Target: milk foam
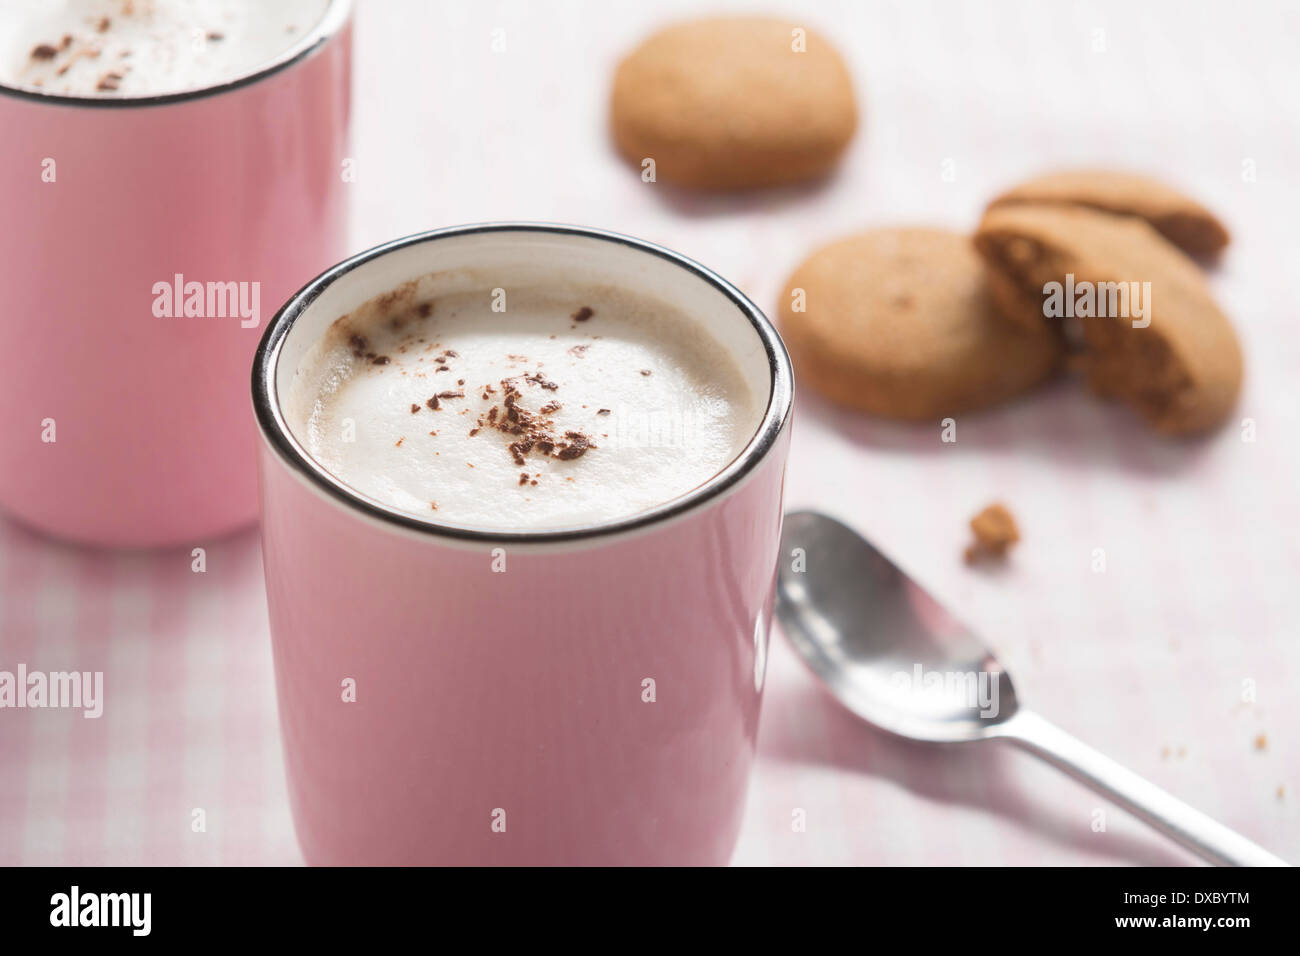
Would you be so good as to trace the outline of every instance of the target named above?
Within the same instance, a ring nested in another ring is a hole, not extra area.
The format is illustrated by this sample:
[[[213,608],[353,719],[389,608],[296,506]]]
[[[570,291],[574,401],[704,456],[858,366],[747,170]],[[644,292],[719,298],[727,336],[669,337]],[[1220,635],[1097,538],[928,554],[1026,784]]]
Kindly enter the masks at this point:
[[[605,287],[557,284],[504,290],[459,292],[424,302],[390,303],[398,295],[383,297],[340,319],[304,357],[281,404],[291,429],[321,466],[370,498],[425,519],[489,530],[544,530],[621,519],[681,496],[707,481],[733,460],[755,433],[762,411],[732,357],[695,321],[662,301]]]
[[[165,94],[209,87],[248,74],[288,50],[321,21],[330,0],[6,0],[0,10],[0,83],[47,92],[83,96],[135,97]]]

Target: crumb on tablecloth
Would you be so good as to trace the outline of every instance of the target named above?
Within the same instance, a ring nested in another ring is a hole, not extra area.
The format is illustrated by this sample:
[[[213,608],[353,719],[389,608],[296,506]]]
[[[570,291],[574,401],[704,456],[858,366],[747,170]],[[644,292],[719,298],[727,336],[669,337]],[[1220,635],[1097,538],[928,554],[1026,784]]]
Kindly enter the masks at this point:
[[[971,519],[970,526],[976,540],[964,551],[967,563],[974,563],[987,559],[999,560],[1004,558],[1011,546],[1021,540],[1015,518],[1002,503],[992,503]]]

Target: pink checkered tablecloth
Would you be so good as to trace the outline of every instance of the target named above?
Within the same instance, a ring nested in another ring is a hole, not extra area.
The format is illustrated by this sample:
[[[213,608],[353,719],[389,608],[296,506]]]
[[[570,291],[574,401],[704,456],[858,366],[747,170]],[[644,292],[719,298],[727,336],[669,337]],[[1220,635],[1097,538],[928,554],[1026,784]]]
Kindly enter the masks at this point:
[[[1064,382],[1026,403],[959,422],[957,444],[941,444],[937,427],[904,427],[839,413],[802,393],[788,478],[788,505],[825,509],[856,525],[995,645],[1029,703],[1073,733],[1286,858],[1300,861],[1300,416],[1295,283],[1300,202],[1300,12],[1283,4],[1095,3],[785,2],[783,10],[832,36],[855,68],[865,123],[838,176],[821,186],[739,198],[693,197],[647,183],[615,158],[605,136],[606,83],[616,58],[652,24],[699,3],[359,1],[356,62],[354,248],[448,223],[501,219],[557,220],[613,228],[660,242],[706,262],[770,308],[786,275],[812,246],[866,226],[906,222],[972,228],[987,197],[1022,176],[1067,163],[1130,166],[1180,183],[1227,219],[1235,240],[1211,282],[1243,337],[1249,376],[1237,418],[1253,420],[1255,441],[1235,422],[1208,440],[1180,444],[1150,437],[1123,409],[1102,406]],[[189,549],[141,556],[82,552],[0,521],[0,669],[103,671],[104,716],[90,721],[73,711],[0,711],[0,864],[292,864],[300,862],[286,801],[256,532],[206,542],[206,571],[195,573]],[[736,864],[1175,864],[1191,859],[1116,810],[1102,833],[1090,827],[1101,800],[1028,757],[995,745],[945,750],[903,743],[866,730],[822,695],[778,634],[771,657],[760,747]],[[1005,571],[977,574],[960,562],[969,515],[994,498],[1010,503],[1025,537]],[[1106,571],[1092,571],[1096,548],[1105,549]],[[205,833],[190,827],[196,808],[205,811]]]

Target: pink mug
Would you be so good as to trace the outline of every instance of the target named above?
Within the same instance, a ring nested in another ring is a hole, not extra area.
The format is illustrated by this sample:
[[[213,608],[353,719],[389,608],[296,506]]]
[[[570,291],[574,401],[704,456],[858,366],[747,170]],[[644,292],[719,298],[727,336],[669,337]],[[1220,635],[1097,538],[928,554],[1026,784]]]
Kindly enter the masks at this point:
[[[195,91],[148,97],[100,98],[37,92],[0,85],[0,202],[6,225],[0,232],[0,340],[0,508],[39,530],[101,546],[144,547],[185,543],[247,524],[256,517],[255,437],[247,416],[246,373],[264,321],[300,284],[345,254],[345,184],[342,176],[350,97],[351,0],[332,0],[321,22],[279,57],[249,75]]]
[[[788,355],[771,324],[749,300],[719,276],[670,250],[612,233],[566,226],[508,223],[444,229],[396,241],[351,258],[317,278],[289,301],[267,329],[255,360],[252,396],[260,429],[263,547],[280,715],[293,816],[303,853],[310,864],[725,864],[736,842],[756,739],[778,554],[793,381]],[[280,403],[305,353],[338,317],[411,279],[437,272],[508,266],[513,260],[565,274],[576,263],[621,288],[651,293],[702,318],[766,402],[761,424],[739,457],[689,494],[629,518],[557,531],[503,532],[432,523],[391,508],[344,485],[311,458],[289,428]]]

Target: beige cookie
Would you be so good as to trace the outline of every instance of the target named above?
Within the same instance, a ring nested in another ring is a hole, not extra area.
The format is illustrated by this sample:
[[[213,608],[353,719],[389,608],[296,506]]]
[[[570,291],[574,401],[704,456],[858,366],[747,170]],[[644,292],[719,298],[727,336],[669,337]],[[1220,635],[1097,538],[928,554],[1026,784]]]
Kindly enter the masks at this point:
[[[1080,206],[1144,219],[1169,240],[1191,255],[1204,258],[1216,256],[1229,242],[1229,234],[1223,224],[1205,207],[1174,189],[1156,180],[1136,174],[1103,170],[1073,170],[1050,174],[1025,182],[994,199],[990,206],[1024,203],[1047,203]]]
[[[974,240],[989,268],[991,288],[1005,314],[1029,328],[1069,327],[1083,347],[1082,364],[1095,391],[1127,401],[1157,430],[1175,435],[1203,431],[1221,423],[1233,408],[1242,380],[1242,358],[1236,335],[1224,313],[1216,305],[1197,264],[1140,219],[1069,206],[1008,203],[987,212]]]
[[[795,363],[799,383],[839,403],[882,416],[910,420],[935,420],[999,403],[1044,381],[1059,369],[1064,352],[1059,332],[1042,323],[1021,329],[997,313],[988,292],[983,265],[967,237],[933,228],[877,229],[834,243],[816,252],[798,268],[789,281],[780,305],[781,330]]]
[[[748,17],[698,20],[670,26],[647,39],[618,66],[614,81],[611,108],[612,133],[619,150],[639,167],[652,158],[656,179],[695,188],[738,189],[799,181],[821,176],[833,167],[855,132],[857,117],[851,78],[841,58],[823,37],[804,26],[776,19]]]

